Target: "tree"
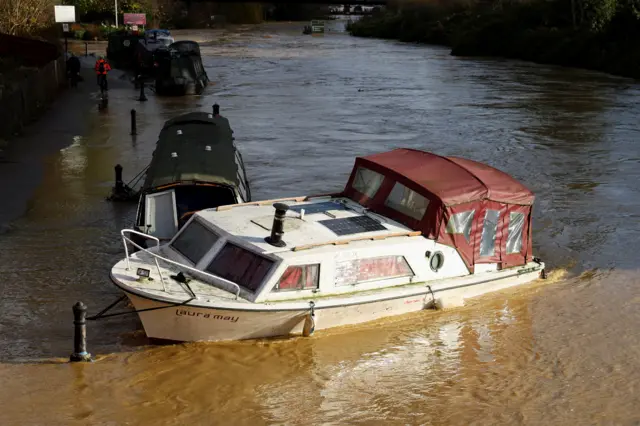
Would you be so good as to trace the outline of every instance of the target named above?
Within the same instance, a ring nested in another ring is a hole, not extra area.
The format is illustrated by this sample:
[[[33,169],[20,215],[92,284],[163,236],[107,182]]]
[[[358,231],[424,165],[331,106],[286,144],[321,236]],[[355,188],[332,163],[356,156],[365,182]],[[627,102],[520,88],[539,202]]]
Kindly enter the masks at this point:
[[[51,0],[3,0],[3,4],[0,8],[0,32],[12,35],[24,35],[31,34],[47,26],[51,15],[52,15],[54,2]]]
[[[580,27],[596,32],[604,30],[612,20],[618,9],[618,0],[572,0],[572,8],[574,19]]]

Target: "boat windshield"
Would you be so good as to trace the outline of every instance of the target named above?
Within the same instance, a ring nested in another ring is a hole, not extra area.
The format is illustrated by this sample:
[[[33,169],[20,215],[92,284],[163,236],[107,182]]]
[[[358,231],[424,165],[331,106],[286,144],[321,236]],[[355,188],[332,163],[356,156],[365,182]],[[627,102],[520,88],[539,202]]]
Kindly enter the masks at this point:
[[[254,292],[258,289],[273,266],[274,261],[229,242],[228,241],[213,260],[207,267],[207,271],[213,274],[234,282],[249,291]]]
[[[195,265],[199,262],[205,254],[209,251],[219,238],[216,234],[197,220],[193,220],[189,225],[185,227],[170,245],[174,249],[181,254]]]

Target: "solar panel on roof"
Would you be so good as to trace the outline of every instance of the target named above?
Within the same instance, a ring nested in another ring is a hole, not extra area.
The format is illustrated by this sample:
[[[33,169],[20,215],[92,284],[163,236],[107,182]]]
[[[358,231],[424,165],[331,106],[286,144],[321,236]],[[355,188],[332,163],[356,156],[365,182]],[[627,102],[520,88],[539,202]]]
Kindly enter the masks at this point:
[[[331,210],[345,210],[345,206],[342,204],[329,201],[328,202],[324,202],[291,206],[289,210],[294,211],[298,213],[304,208],[306,215],[317,213],[322,213]]]
[[[387,229],[384,226],[372,218],[367,216],[357,216],[355,217],[343,218],[323,220],[318,222],[326,227],[338,236],[349,235],[367,232],[382,231]]]

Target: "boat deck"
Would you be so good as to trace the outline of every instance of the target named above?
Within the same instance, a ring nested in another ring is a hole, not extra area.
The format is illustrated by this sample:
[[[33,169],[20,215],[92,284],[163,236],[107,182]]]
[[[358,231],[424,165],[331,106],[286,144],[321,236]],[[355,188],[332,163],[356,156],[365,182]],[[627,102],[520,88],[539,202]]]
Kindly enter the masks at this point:
[[[360,237],[374,239],[380,239],[394,235],[405,235],[413,230],[397,222],[379,215],[367,212],[361,206],[346,198],[336,198],[324,197],[306,201],[296,198],[282,201],[289,206],[284,223],[284,235],[285,247],[280,248],[269,244],[263,238],[270,236],[275,210],[272,203],[248,203],[201,211],[198,216],[218,228],[255,246],[265,253],[275,253],[309,248],[329,244],[341,244]]]

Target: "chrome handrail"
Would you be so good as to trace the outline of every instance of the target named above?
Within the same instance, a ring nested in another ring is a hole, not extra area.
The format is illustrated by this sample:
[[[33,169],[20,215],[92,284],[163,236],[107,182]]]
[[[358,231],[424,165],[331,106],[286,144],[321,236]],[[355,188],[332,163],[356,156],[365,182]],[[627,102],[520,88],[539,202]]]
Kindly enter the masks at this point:
[[[143,250],[146,252],[151,253],[145,248],[143,248],[133,241],[125,236],[126,231],[127,232],[142,236],[146,238],[151,239],[156,241],[156,248],[160,248],[160,243],[159,239],[155,237],[135,230],[128,229],[124,229],[120,232],[123,239],[123,243],[125,248],[125,252],[127,265],[127,271],[130,269],[130,265],[128,248],[127,241],[129,242],[139,249]],[[159,274],[163,289],[166,293],[167,291],[163,276],[162,276],[157,258],[154,258],[155,263]]]
[[[122,229],[121,234],[124,242],[127,265],[127,270],[130,269],[129,257],[127,245],[126,243],[129,242],[139,249],[153,256],[163,285],[164,291],[168,291],[164,287],[164,280],[161,273],[158,261],[158,259],[170,264],[178,266],[216,280],[219,280],[225,283],[233,285],[236,289],[235,300],[239,299],[240,287],[237,283],[215,275],[163,257],[150,251],[147,249],[140,246],[125,236],[125,232],[135,233],[135,234],[155,240],[157,243],[156,247],[159,248],[159,240],[155,237],[130,229]]]

